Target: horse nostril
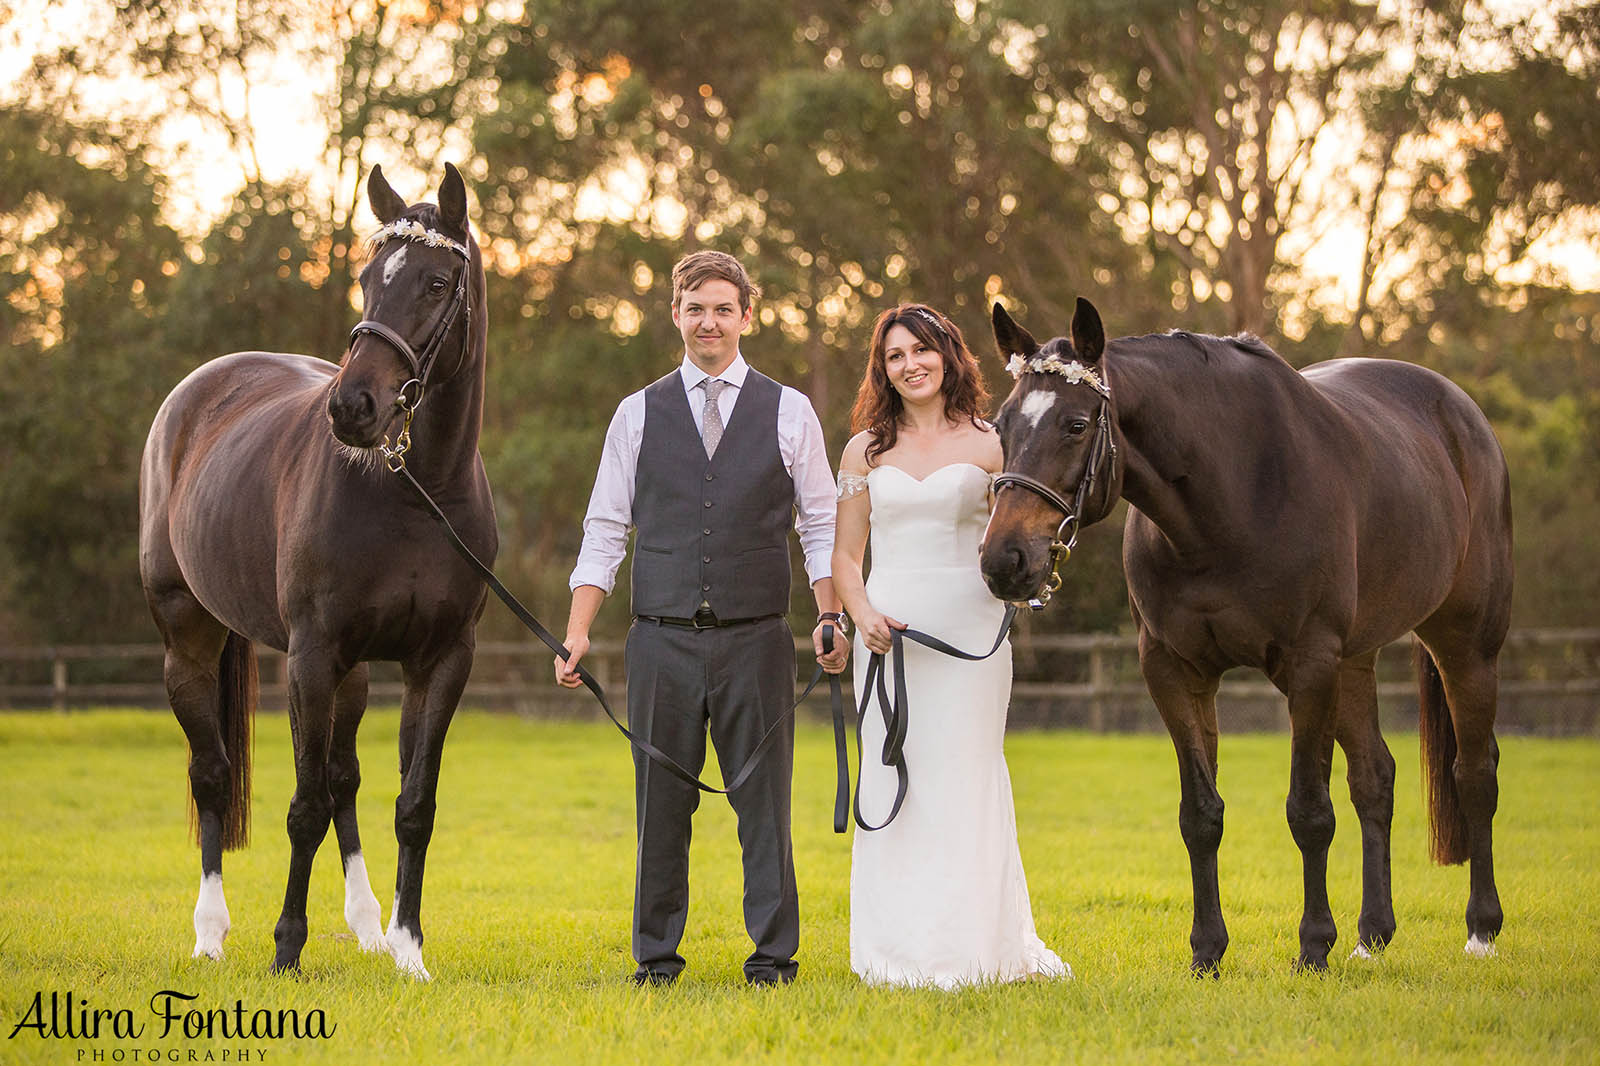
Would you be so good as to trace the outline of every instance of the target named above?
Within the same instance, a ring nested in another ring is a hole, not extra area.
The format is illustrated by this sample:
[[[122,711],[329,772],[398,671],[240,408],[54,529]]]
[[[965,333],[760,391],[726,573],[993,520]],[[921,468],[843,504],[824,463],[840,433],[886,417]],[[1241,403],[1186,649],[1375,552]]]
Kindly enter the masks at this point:
[[[371,392],[363,389],[357,390],[335,388],[330,390],[328,401],[328,412],[333,420],[346,425],[357,424],[371,420],[376,413],[376,402]]]
[[[1026,571],[1027,565],[1027,560],[1023,550],[1019,547],[1011,549],[1010,553],[1013,571],[1013,573],[1020,575]]]

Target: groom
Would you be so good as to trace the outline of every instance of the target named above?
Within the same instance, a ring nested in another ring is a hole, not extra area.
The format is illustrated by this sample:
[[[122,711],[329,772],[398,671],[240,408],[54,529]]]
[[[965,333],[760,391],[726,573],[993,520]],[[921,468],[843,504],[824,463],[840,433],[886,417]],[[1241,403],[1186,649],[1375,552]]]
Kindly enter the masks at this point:
[[[686,350],[680,367],[621,402],[609,426],[585,522],[579,559],[570,579],[572,602],[565,642],[572,657],[556,661],[557,681],[570,688],[580,684],[575,668],[590,646],[589,629],[624,557],[629,528],[636,530],[631,592],[634,619],[625,645],[629,727],[694,773],[704,766],[707,726],[726,781],[743,764],[768,729],[793,703],[796,668],[793,637],[786,620],[790,592],[789,531],[798,530],[819,615],[812,644],[830,672],[842,671],[849,646],[841,639],[830,656],[821,655],[821,619],[840,611],[831,580],[835,492],[820,425],[807,398],[750,368],[739,351],[739,337],[750,322],[755,288],[736,258],[705,250],[685,256],[672,270],[672,315]],[[736,813],[743,860],[745,926],[756,947],[743,966],[747,981],[760,986],[792,981],[797,971],[798,909],[790,833],[793,720],[775,738],[757,769],[729,798]],[[635,751],[637,858],[632,943],[636,984],[670,984],[686,965],[678,950],[687,914],[690,829],[700,793]]]

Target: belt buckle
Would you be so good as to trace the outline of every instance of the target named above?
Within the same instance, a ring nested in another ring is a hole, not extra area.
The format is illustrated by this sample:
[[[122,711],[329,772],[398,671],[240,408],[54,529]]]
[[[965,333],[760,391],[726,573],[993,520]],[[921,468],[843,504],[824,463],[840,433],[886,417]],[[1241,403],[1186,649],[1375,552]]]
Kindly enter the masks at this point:
[[[717,620],[715,615],[708,609],[697,610],[690,620],[692,625],[697,630],[717,627]]]

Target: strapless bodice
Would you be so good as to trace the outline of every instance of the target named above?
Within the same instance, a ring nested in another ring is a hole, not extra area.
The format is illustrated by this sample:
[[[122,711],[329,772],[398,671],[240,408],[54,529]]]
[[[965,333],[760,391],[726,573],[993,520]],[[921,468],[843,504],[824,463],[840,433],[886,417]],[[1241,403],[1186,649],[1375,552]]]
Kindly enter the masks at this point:
[[[989,517],[987,498],[992,475],[974,464],[959,461],[936,469],[921,481],[895,466],[881,465],[869,471],[868,482],[871,504],[871,569],[918,570],[961,568],[976,571],[979,548]]]

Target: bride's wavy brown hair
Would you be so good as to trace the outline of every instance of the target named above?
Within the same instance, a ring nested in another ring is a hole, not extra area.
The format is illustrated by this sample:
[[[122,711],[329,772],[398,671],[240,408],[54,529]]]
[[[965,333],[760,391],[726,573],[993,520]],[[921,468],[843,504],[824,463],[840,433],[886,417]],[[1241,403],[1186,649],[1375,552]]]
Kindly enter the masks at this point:
[[[865,453],[869,466],[878,455],[895,447],[899,420],[904,411],[904,401],[888,382],[885,359],[887,333],[897,324],[906,327],[920,342],[941,353],[943,368],[942,394],[946,417],[953,423],[966,419],[978,426],[991,400],[979,366],[956,325],[939,312],[923,304],[905,303],[885,311],[876,319],[866,367],[851,414],[852,433],[868,431],[872,438]]]

